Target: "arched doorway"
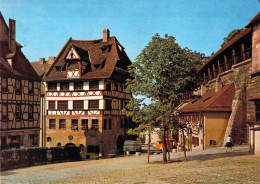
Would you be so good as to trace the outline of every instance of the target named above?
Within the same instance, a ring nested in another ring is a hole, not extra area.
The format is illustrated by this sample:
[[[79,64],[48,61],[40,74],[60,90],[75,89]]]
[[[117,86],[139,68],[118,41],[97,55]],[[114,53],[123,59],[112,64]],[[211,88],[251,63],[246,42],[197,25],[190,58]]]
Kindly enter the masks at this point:
[[[121,134],[119,137],[118,135],[117,142],[117,150],[118,154],[122,154],[123,152],[124,138]]]
[[[66,147],[76,147],[76,145],[72,143],[69,143],[64,146]]]

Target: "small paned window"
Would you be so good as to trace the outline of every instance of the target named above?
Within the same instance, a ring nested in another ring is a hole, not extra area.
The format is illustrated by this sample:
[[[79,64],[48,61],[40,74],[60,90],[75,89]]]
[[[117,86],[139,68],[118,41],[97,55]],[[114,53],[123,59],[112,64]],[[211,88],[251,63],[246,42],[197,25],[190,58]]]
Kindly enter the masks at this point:
[[[89,84],[89,89],[92,90],[98,90],[99,88],[99,81],[90,81]]]
[[[34,93],[33,88],[33,83],[34,82],[30,81],[28,83],[28,90],[29,94],[33,94]]]
[[[88,119],[82,119],[81,124],[81,129],[84,130],[88,130]]]
[[[71,124],[71,129],[73,130],[77,130],[78,128],[78,119],[72,119]]]
[[[16,118],[17,119],[21,119],[21,106],[20,105],[16,105],[16,112],[15,110],[16,114],[15,112]]]
[[[89,101],[88,108],[91,109],[99,109],[99,100],[89,100],[88,103]]]
[[[28,117],[29,119],[33,119],[33,115],[34,113],[33,109],[33,105],[29,105],[28,108]]]
[[[63,91],[68,90],[69,90],[69,83],[60,83],[60,90],[65,90]]]
[[[92,129],[97,130],[98,128],[98,119],[92,119]]]
[[[16,80],[16,81],[15,85],[16,83],[15,88],[16,93],[20,94],[21,92],[21,81],[20,80]]]
[[[84,108],[83,109],[84,105],[84,101],[82,100],[76,100],[74,101],[73,102],[73,110],[83,110]]]
[[[83,82],[75,82],[74,85],[74,90],[83,90]]]
[[[51,82],[49,83],[48,84],[48,90],[57,90],[57,83]]]
[[[112,129],[112,119],[109,119],[109,129]]]
[[[54,110],[55,108],[55,101],[49,101],[49,108],[47,109],[51,110]]]
[[[8,79],[6,78],[2,78],[1,86],[2,92],[8,92]]]
[[[104,130],[108,129],[107,128],[107,120],[104,120]]]
[[[59,129],[65,129],[66,127],[66,119],[59,119]]]
[[[105,100],[105,104],[106,110],[111,110],[112,108],[112,100]]]
[[[58,109],[61,110],[67,110],[68,108],[68,101],[58,101]]]
[[[56,119],[50,119],[49,122],[49,129],[56,129]]]

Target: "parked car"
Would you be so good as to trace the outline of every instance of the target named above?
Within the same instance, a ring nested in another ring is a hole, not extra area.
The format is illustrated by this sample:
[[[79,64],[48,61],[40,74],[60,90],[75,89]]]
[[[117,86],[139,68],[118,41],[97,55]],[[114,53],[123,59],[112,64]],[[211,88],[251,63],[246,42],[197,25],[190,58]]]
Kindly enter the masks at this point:
[[[132,151],[136,152],[137,150],[138,152],[141,151],[141,145],[139,141],[130,140],[126,140],[124,143],[124,144],[123,148],[124,152],[129,151],[131,152]]]
[[[172,149],[177,149],[178,144],[175,139],[166,139],[166,148],[171,150]],[[157,142],[156,140],[156,150],[157,150],[160,151],[158,150],[162,151],[162,145],[163,147],[162,140],[158,140]]]

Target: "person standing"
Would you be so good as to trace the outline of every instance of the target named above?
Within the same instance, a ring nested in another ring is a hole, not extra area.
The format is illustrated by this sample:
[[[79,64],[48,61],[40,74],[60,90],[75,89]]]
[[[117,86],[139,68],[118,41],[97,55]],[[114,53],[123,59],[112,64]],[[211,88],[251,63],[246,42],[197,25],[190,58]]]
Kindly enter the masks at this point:
[[[229,146],[230,147],[232,152],[232,145],[233,147],[232,141],[230,136],[228,136],[225,147],[226,147],[226,153]]]

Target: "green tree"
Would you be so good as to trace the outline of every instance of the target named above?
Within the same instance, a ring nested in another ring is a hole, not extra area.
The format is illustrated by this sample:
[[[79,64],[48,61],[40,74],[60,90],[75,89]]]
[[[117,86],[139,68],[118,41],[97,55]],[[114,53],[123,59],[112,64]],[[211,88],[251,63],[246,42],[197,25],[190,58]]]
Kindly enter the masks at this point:
[[[174,41],[176,41],[175,37],[166,35],[163,39],[159,34],[155,34],[152,39],[136,58],[134,63],[129,68],[131,79],[127,79],[127,87],[126,91],[132,93],[133,97],[127,105],[125,109],[127,116],[133,117],[137,123],[147,123],[152,120],[157,121],[161,120],[160,127],[162,131],[163,143],[163,158],[162,163],[166,163],[166,132],[172,127],[174,120],[173,110],[180,101],[187,86],[194,78],[197,70],[204,61],[205,55],[196,51],[194,52],[187,48],[182,48]],[[152,102],[148,105],[144,105],[144,99],[149,98]],[[142,96],[142,99],[136,98]]]
[[[227,37],[225,37],[223,43],[221,44],[221,48],[222,47],[234,37],[238,34],[243,30],[245,29],[243,28],[239,29],[235,29],[229,33]]]

